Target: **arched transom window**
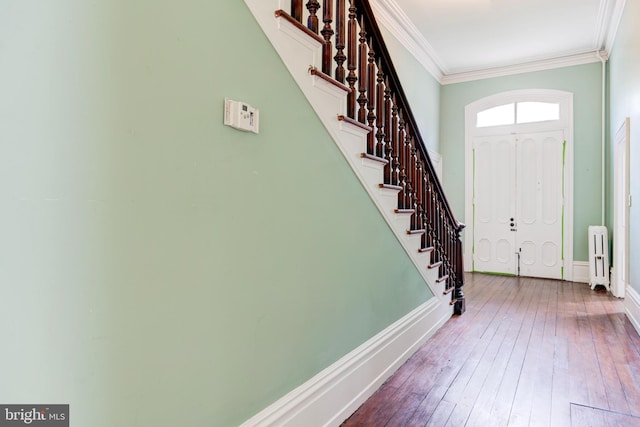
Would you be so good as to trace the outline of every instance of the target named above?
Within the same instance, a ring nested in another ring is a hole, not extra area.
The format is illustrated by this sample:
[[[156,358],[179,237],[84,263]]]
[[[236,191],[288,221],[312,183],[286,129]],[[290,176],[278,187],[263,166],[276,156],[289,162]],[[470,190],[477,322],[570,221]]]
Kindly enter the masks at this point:
[[[476,117],[476,127],[481,128],[496,126],[531,123],[560,120],[560,104],[555,102],[522,101],[524,102],[514,102],[496,106],[477,112]]]

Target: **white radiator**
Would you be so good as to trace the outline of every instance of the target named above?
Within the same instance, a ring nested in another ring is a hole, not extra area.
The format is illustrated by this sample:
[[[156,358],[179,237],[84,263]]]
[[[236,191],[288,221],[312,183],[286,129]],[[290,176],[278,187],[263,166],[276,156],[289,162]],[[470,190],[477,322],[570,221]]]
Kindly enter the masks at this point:
[[[610,287],[608,249],[608,235],[606,226],[588,226],[589,242],[589,258],[590,280],[590,285],[593,290],[598,285],[604,285],[608,291]]]

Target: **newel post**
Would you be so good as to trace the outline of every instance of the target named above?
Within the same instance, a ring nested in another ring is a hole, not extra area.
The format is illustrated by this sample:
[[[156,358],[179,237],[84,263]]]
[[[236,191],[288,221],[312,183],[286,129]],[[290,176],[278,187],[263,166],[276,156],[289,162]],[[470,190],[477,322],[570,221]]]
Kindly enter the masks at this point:
[[[460,234],[466,225],[460,223],[456,231],[455,251],[456,255],[456,262],[455,288],[453,297],[454,299],[454,315],[460,315],[466,311],[464,292],[463,294],[464,278],[463,247]]]

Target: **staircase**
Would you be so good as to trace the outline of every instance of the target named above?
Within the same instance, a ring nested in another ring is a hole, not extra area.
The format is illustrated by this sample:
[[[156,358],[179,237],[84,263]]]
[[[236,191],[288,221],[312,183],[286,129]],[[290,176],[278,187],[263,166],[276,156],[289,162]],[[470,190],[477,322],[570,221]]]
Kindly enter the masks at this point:
[[[455,315],[465,311],[462,246],[459,236],[465,225],[455,219],[435,172],[378,26],[368,0],[308,0],[303,8],[303,0],[245,0],[258,22],[310,103],[426,282],[443,307],[452,307]]]

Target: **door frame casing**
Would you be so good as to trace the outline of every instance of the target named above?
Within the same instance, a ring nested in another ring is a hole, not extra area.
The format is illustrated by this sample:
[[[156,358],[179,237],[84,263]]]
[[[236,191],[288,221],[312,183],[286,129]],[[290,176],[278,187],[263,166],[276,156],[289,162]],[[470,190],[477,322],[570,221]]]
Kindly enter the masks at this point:
[[[613,203],[613,269],[611,291],[614,296],[624,299],[629,279],[629,222],[630,208],[629,204],[630,190],[630,165],[629,161],[630,145],[630,118],[627,117],[616,133],[613,141],[614,167],[613,186],[614,190]],[[615,173],[621,170],[623,171],[622,182],[619,181],[619,176]],[[620,257],[619,250],[624,251],[624,257]],[[624,224],[620,224],[620,216],[623,217]],[[626,230],[623,234],[620,229]]]
[[[516,133],[533,133],[548,130],[563,130],[565,142],[564,151],[563,200],[563,280],[573,280],[573,214],[574,210],[573,201],[574,171],[573,136],[573,93],[559,90],[541,89],[528,89],[503,92],[480,99],[465,106],[465,221],[467,225],[464,241],[464,263],[466,271],[472,271],[473,262],[474,220],[474,202],[473,197],[474,177],[473,141],[476,136]],[[510,103],[523,101],[546,102],[558,103],[560,107],[560,120],[556,121],[509,125],[480,128],[475,127],[477,113],[493,107]]]

